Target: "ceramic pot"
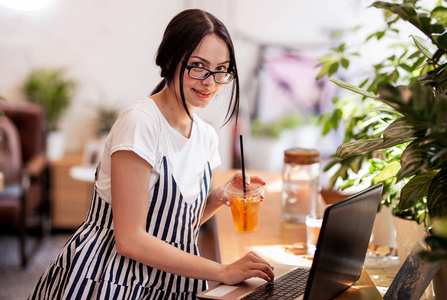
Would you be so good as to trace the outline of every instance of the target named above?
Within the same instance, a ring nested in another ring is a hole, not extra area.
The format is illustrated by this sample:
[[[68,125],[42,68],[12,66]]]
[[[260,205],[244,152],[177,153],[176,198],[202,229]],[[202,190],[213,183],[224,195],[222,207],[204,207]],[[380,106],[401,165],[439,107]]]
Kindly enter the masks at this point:
[[[65,151],[66,137],[63,131],[51,131],[48,133],[47,140],[46,151],[48,160],[53,161],[55,161],[62,158],[64,154]]]
[[[415,221],[402,218],[395,216],[394,215],[393,219],[396,230],[396,242],[400,268],[405,261],[408,255],[418,241],[424,248],[428,248],[425,242],[426,234],[424,229],[424,224],[419,224]],[[425,291],[422,299],[429,300],[434,300],[434,291],[433,280],[427,287]],[[447,299],[447,298],[435,298],[438,299]]]
[[[382,206],[380,210],[377,214],[372,232],[372,238],[370,243],[377,246],[384,246],[390,249],[396,248],[396,231],[395,226],[393,220],[392,207]]]
[[[411,251],[417,241],[426,249],[425,237],[424,224],[417,224],[417,221],[404,219],[393,215],[393,220],[396,231],[396,242],[400,267],[404,263],[406,258]]]

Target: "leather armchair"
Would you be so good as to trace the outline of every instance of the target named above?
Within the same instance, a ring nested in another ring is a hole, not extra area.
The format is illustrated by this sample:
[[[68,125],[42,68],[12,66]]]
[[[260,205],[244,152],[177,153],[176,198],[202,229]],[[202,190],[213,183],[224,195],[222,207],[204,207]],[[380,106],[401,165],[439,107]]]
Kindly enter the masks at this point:
[[[2,229],[19,233],[21,262],[22,266],[26,267],[30,253],[27,243],[28,230],[32,228],[39,228],[40,238],[49,232],[49,199],[48,195],[49,187],[49,169],[45,153],[46,141],[46,116],[45,111],[40,105],[29,103],[17,103],[13,104],[0,101],[0,111],[5,115],[0,117],[0,170],[4,175],[4,187],[0,194],[0,222]]]

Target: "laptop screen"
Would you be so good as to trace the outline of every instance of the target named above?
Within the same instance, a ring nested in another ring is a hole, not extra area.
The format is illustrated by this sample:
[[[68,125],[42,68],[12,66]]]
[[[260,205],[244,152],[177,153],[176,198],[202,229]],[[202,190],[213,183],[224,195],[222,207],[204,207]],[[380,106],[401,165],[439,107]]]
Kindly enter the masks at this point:
[[[332,205],[327,208],[325,212],[315,254],[308,281],[304,299],[330,299],[348,288],[356,281],[360,278],[378,207],[380,200],[382,189],[382,185],[378,184]]]

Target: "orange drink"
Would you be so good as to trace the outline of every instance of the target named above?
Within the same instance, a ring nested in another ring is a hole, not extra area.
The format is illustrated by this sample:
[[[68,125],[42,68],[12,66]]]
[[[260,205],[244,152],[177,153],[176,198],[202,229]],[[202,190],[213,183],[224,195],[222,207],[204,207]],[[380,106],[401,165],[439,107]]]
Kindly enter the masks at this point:
[[[264,194],[262,185],[258,184],[252,184],[248,185],[245,194],[244,193],[242,183],[236,182],[231,182],[226,186],[225,193],[229,199],[231,204],[231,211],[235,228],[236,231],[240,233],[251,233],[256,231],[259,226],[259,218],[260,204],[262,200],[261,196]]]

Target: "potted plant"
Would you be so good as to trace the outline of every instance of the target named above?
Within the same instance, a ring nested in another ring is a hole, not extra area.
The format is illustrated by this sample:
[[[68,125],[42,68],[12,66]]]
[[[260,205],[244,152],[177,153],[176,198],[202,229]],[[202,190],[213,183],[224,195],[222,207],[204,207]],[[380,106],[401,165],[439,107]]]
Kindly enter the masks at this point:
[[[418,0],[401,3],[374,2],[371,6],[385,10],[386,29],[372,33],[366,40],[376,39],[381,41],[390,36],[399,34],[398,23],[403,21],[416,27],[424,36],[412,35],[410,43],[401,43],[394,45],[394,53],[384,60],[373,66],[373,75],[363,79],[355,85],[336,79],[328,79],[341,87],[358,94],[361,98],[350,99],[346,98],[335,99],[335,110],[324,117],[324,133],[337,127],[343,119],[346,125],[345,143],[338,148],[337,155],[342,160],[336,160],[326,168],[339,166],[331,182],[332,186],[338,178],[342,178],[346,187],[367,180],[373,183],[381,182],[385,183],[383,204],[394,206],[394,214],[430,226],[432,218],[447,218],[447,31],[447,8],[440,2],[433,8],[421,7]],[[341,68],[348,68],[352,57],[359,54],[355,51],[348,51],[346,44],[342,44],[320,60],[322,68],[319,76],[333,75]],[[359,170],[366,164],[370,166],[366,173],[358,175]],[[348,111],[353,105],[357,109]]]
[[[112,127],[119,115],[119,110],[112,106],[103,105],[99,105],[97,109],[97,114],[96,135],[93,139],[89,140],[85,146],[84,150],[83,159],[83,165],[92,167],[96,167],[101,158],[107,136]]]
[[[63,133],[59,130],[60,120],[70,103],[74,93],[76,85],[73,80],[65,78],[65,72],[61,69],[38,69],[31,72],[25,80],[23,91],[29,101],[42,105],[46,109],[49,134],[48,139],[47,152],[49,159],[54,160],[59,158],[63,155],[65,139]]]
[[[101,138],[108,135],[108,134],[119,115],[119,110],[116,108],[112,106],[100,105],[97,111],[98,117],[97,132],[97,136]]]

